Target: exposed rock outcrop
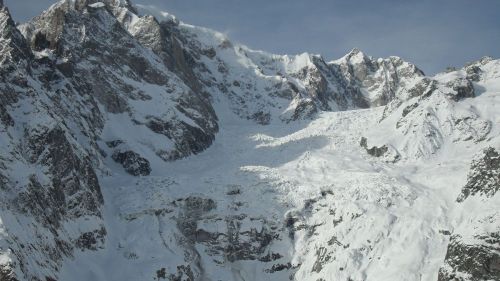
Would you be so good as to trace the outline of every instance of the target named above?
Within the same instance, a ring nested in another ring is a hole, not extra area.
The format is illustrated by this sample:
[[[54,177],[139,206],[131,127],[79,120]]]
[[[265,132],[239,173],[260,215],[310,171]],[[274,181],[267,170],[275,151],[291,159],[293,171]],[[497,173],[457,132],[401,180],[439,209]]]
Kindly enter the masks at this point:
[[[137,153],[133,151],[115,151],[112,156],[113,160],[121,164],[128,173],[134,176],[146,176],[151,173],[151,169],[150,164],[148,160],[142,157]]]
[[[474,88],[471,81],[468,79],[462,78],[460,78],[453,81],[449,82],[447,86],[451,88],[454,91],[450,93],[450,97],[455,101],[459,101],[465,98],[470,98],[475,96]]]
[[[360,146],[366,149],[367,153],[375,157],[380,157],[384,155],[388,150],[388,147],[384,145],[380,147],[372,146],[374,147],[368,148],[367,143],[367,139],[364,137],[362,137],[360,141]]]
[[[445,267],[441,268],[439,272],[438,281],[470,281],[493,280],[498,280],[500,273],[500,247],[498,246],[500,242],[500,233],[492,233],[484,236],[476,237],[481,242],[477,244],[469,244],[461,239],[460,235],[452,235],[447,251],[445,261]]]
[[[467,213],[469,219],[450,239],[444,263],[439,272],[438,281],[458,280],[463,281],[497,280],[500,275],[500,228],[497,220],[498,212],[495,208],[495,201],[491,201],[500,187],[500,155],[496,149],[489,147],[476,157],[472,162],[466,185],[462,189],[457,201],[460,208],[469,208],[467,202],[479,199],[487,211],[479,212],[477,207]],[[482,197],[482,200],[477,197]]]
[[[462,202],[470,196],[479,196],[492,197],[497,193],[500,188],[500,154],[496,149],[489,147],[483,151],[483,154],[472,162],[471,168],[468,177],[467,184],[462,188],[462,192],[457,199],[458,202]]]

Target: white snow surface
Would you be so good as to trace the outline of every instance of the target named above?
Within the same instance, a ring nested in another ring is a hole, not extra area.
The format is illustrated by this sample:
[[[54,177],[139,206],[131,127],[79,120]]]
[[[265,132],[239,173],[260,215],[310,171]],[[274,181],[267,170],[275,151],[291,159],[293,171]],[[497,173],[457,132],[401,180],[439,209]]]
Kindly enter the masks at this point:
[[[303,224],[316,226],[311,234],[306,230],[297,231],[293,240],[286,237],[269,245],[273,252],[279,252],[295,266],[299,266],[293,280],[399,280],[436,280],[438,271],[443,262],[449,237],[442,231],[468,233],[467,225],[472,220],[469,213],[499,212],[500,195],[489,199],[473,198],[465,207],[457,204],[456,199],[465,182],[470,162],[474,154],[486,146],[500,147],[499,126],[500,80],[496,76],[475,85],[485,90],[481,95],[456,103],[456,107],[471,108],[482,117],[492,122],[494,129],[485,141],[478,143],[446,141],[440,152],[425,160],[414,158],[393,164],[371,157],[358,144],[361,135],[381,139],[396,139],[394,129],[379,123],[384,108],[321,113],[314,121],[301,121],[285,125],[280,123],[263,126],[237,118],[227,110],[227,105],[219,103],[217,107],[221,130],[212,146],[201,154],[171,163],[154,162],[153,175],[136,179],[116,168],[111,176],[101,176],[105,202],[105,218],[108,235],[105,250],[78,254],[64,265],[60,280],[153,280],[157,269],[166,268],[168,272],[176,272],[172,265],[183,262],[183,248],[175,241],[179,235],[175,222],[176,212],[159,216],[154,213],[179,198],[198,196],[215,199],[217,207],[212,216],[224,218],[237,212],[251,217],[284,223],[289,212],[301,212]],[[271,274],[264,271],[270,265],[257,261],[241,261],[233,263],[218,257],[219,263],[214,262],[217,258],[208,255],[206,247],[198,245],[203,269],[201,280],[288,280],[289,272],[284,271]],[[226,227],[224,222],[206,219],[204,230],[223,232]],[[321,251],[328,262],[320,272],[311,271]],[[250,229],[259,225],[247,219],[242,228]],[[303,212],[309,199],[316,202],[310,210]],[[226,195],[234,188],[241,190],[241,194],[234,196]],[[499,230],[498,221],[487,226],[492,230]],[[242,207],[233,210],[236,200]]]

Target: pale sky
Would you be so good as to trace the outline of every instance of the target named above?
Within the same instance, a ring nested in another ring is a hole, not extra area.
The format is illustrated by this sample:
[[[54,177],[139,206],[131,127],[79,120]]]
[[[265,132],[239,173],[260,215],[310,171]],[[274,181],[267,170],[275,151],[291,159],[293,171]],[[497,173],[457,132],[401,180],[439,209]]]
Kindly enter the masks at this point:
[[[373,57],[386,57],[394,54],[414,63],[428,74],[439,72],[448,66],[459,66],[487,55],[500,59],[500,0],[337,0],[156,0],[132,0],[133,3],[151,5],[175,15],[181,20],[188,23],[203,26],[227,33],[232,40],[246,45],[252,48],[280,54],[294,54],[306,51],[322,55],[327,61],[341,57],[355,46]],[[4,0],[17,22],[24,22],[36,15],[56,1],[52,0]]]

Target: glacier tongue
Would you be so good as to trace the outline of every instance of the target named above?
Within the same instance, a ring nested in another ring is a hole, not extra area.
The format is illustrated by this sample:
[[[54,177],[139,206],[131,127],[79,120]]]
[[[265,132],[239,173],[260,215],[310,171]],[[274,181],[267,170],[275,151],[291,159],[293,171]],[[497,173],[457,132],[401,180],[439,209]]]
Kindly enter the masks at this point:
[[[500,61],[486,57],[461,69],[428,77],[412,64],[395,57],[377,60],[355,49],[339,60],[327,62],[320,56],[307,53],[293,56],[271,54],[234,43],[222,33],[183,23],[170,14],[131,4],[128,0],[67,0],[57,3],[31,21],[16,27],[6,8],[0,3],[0,280],[315,280],[495,280],[499,274],[498,238],[500,234],[498,182],[498,154],[500,150]]]

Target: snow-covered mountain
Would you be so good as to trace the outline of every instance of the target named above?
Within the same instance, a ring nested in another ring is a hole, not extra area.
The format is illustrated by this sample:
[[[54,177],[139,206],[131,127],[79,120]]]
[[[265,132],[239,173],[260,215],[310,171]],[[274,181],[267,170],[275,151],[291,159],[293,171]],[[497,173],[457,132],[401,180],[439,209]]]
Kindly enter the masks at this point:
[[[317,54],[276,55],[250,49],[234,42],[221,33],[180,22],[175,16],[122,0],[63,0],[28,22],[17,26],[0,0],[0,281],[8,280],[103,280],[312,280],[316,281],[349,280],[500,280],[500,71],[500,61],[486,57],[459,70],[428,77],[414,65],[397,57],[375,59],[356,49],[340,59],[329,62]]]

